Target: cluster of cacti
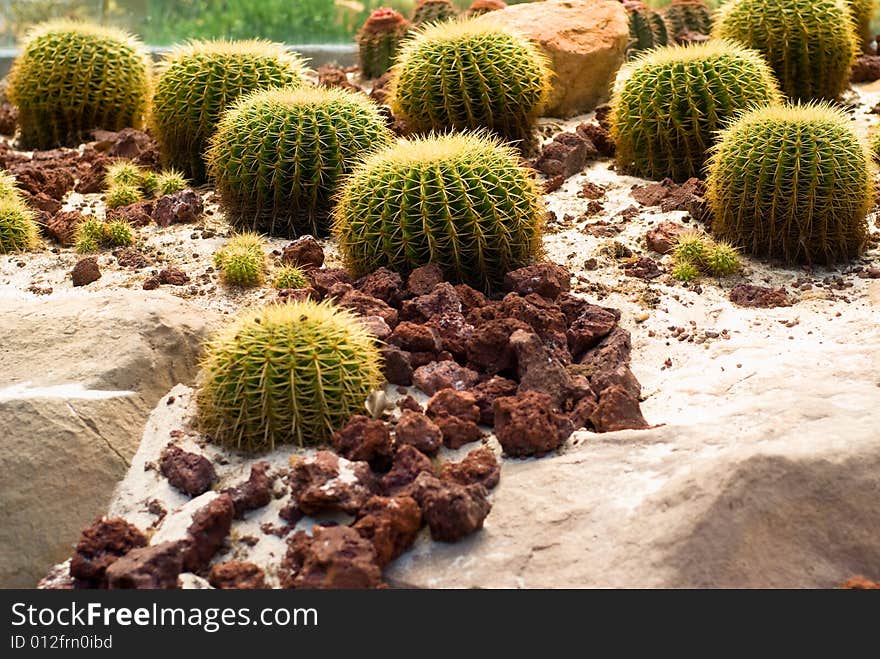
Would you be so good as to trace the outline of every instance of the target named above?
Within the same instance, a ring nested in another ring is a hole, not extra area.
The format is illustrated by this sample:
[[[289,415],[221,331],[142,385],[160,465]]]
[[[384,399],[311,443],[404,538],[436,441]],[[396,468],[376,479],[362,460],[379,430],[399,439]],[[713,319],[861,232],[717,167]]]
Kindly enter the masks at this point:
[[[8,98],[18,108],[19,141],[23,148],[45,149],[62,144],[78,143],[84,132],[97,128],[117,130],[130,126],[140,127],[146,112],[150,86],[148,58],[141,44],[125,32],[112,28],[68,21],[59,21],[36,26],[23,42],[21,55],[16,59],[9,75]]]
[[[751,106],[779,102],[781,96],[771,71],[759,54],[736,44],[719,40],[684,46],[669,46],[645,53],[631,63],[612,99],[609,119],[616,146],[617,161],[622,170],[650,178],[670,177],[679,182],[701,174],[708,152],[724,123]]]
[[[430,26],[403,45],[398,56],[390,101],[393,111],[414,131],[477,129],[484,127],[507,140],[528,140],[537,117],[548,96],[551,73],[546,56],[533,43],[484,18],[463,19]]]
[[[673,265],[672,276],[682,281],[691,281],[703,274],[718,277],[729,276],[739,269],[740,265],[738,250],[727,242],[714,240],[711,236],[699,231],[687,231],[679,237],[673,250]]]
[[[378,78],[391,68],[401,42],[406,36],[410,28],[409,22],[396,10],[389,8],[380,8],[373,11],[357,35],[359,59],[362,75],[366,78]]]
[[[414,26],[419,26],[425,24],[448,20],[457,16],[458,12],[450,0],[420,0],[416,4],[413,10],[411,21]]]
[[[107,169],[105,180],[106,189],[105,200],[108,209],[112,209],[141,201],[146,196],[165,195],[180,191],[186,187],[187,182],[181,173],[173,169],[167,170],[157,173],[143,169],[131,161],[120,160],[111,164]]]
[[[507,4],[502,0],[475,0],[466,11],[464,16],[472,17],[499,10],[506,8]]]
[[[15,185],[15,178],[0,169],[0,254],[32,250],[39,242],[39,231],[36,221],[36,213],[28,208]]]
[[[785,94],[791,98],[800,100],[819,99],[835,100],[847,86],[851,65],[857,51],[855,34],[848,8],[839,0],[730,0],[719,9],[712,32],[713,37],[735,40],[760,52],[769,63]]]
[[[628,14],[630,39],[626,52],[633,53],[667,45],[669,38],[666,24],[661,14],[640,0],[622,0]]]
[[[712,25],[712,11],[702,0],[674,0],[664,11],[664,17],[668,27],[668,32],[671,37],[677,40],[679,35],[683,32],[692,32],[709,35]]]
[[[87,218],[77,226],[75,240],[75,250],[80,253],[92,253],[104,248],[126,246],[131,245],[134,241],[134,235],[131,227],[125,220],[114,220],[106,222],[93,218]]]
[[[824,103],[814,104],[764,107],[745,114],[723,131],[708,165],[707,196],[713,216],[712,230],[715,235],[755,255],[782,259],[788,263],[828,264],[857,255],[864,246],[867,230],[866,213],[873,204],[873,168],[868,148],[853,130],[852,123],[844,112]]]
[[[379,353],[373,337],[353,314],[328,304],[305,301],[270,305],[260,310],[247,312],[216,335],[209,343],[203,363],[197,399],[199,423],[212,441],[235,449],[252,452],[270,450],[280,444],[313,445],[323,443],[354,414],[362,413],[367,396],[381,383]]]
[[[228,220],[237,227],[258,230],[272,235],[293,236],[308,233],[326,236],[329,228],[327,218],[338,181],[366,153],[389,142],[393,137],[378,106],[363,95],[337,88],[302,87],[297,89],[276,89],[253,93],[242,99],[224,114],[207,154],[210,174],[215,180],[220,199]]]
[[[266,259],[264,251],[264,241],[258,233],[244,232],[233,237],[221,248],[214,255],[214,264],[220,271],[222,280],[228,285],[246,287],[258,286],[262,283],[266,269]]]
[[[273,282],[273,286],[277,289],[300,289],[309,286],[309,279],[305,272],[297,266],[291,265],[285,265],[276,272]]]
[[[856,32],[857,44],[863,48],[867,47],[872,40],[873,36],[871,33],[871,23],[875,7],[875,0],[844,0],[849,9],[854,27]]]
[[[516,151],[483,134],[462,133],[402,140],[370,157],[355,169],[344,185],[334,212],[334,232],[347,265],[356,277],[384,266],[403,273],[429,263],[440,265],[448,279],[491,292],[501,290],[505,273],[528,264],[540,252],[543,211],[540,187],[519,163]]]
[[[151,120],[154,134],[160,144],[165,163],[182,171],[185,176],[198,183],[205,180],[204,151],[224,110],[243,94],[276,86],[296,87],[302,84],[305,68],[299,57],[287,51],[282,44],[259,41],[198,41],[174,48],[161,63],[152,105]]]

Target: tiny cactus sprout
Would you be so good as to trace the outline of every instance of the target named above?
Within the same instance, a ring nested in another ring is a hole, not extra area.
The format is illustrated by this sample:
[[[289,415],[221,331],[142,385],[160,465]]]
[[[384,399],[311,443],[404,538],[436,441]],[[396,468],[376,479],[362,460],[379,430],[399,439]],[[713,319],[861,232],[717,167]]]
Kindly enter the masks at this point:
[[[520,166],[516,150],[482,133],[460,133],[403,140],[366,158],[346,180],[334,212],[334,231],[347,264],[355,276],[362,276],[382,266],[404,273],[430,263],[437,264],[448,278],[489,292],[501,290],[505,273],[530,263],[540,251],[543,210],[540,190],[528,170]]]
[[[410,24],[400,13],[393,9],[387,8],[380,8],[373,11],[357,35],[357,39],[361,71],[364,78],[377,78],[384,74],[391,67],[400,45],[410,29]]]
[[[425,24],[448,20],[457,16],[458,12],[450,0],[419,0],[414,7],[411,21],[414,26],[419,26]]]
[[[16,186],[16,180],[14,176],[2,169],[0,169],[0,200],[7,199],[16,199],[20,197]]]
[[[35,248],[39,242],[36,220],[36,214],[28,208],[15,192],[6,195],[2,193],[3,180],[0,180],[0,254],[27,251]]]
[[[232,286],[251,287],[257,286],[262,283],[266,267],[266,258],[263,250],[264,240],[257,234],[248,232],[236,235],[232,238],[220,249],[214,254],[214,262],[221,272],[221,277],[224,283]]]
[[[679,182],[701,174],[709,150],[726,122],[751,106],[779,102],[781,95],[771,71],[759,54],[734,43],[719,40],[684,46],[669,46],[649,51],[634,59],[620,75],[620,82],[611,101],[611,132],[616,144],[616,158],[622,170],[644,177],[659,179],[670,177]]]
[[[291,53],[281,44],[256,41],[196,41],[174,48],[159,65],[159,73],[152,102],[151,121],[153,131],[160,145],[165,164],[179,168],[189,178],[199,184],[205,180],[204,151],[224,110],[240,96],[253,91],[278,86],[300,86],[303,82],[306,69],[299,57]]]
[[[141,188],[146,195],[151,197],[155,195],[158,189],[158,177],[159,175],[152,171],[145,171],[142,176],[141,181]]]
[[[466,11],[465,16],[470,17],[477,16],[494,11],[500,10],[506,8],[507,4],[502,0],[475,0]]]
[[[243,98],[224,115],[207,155],[210,173],[216,182],[222,208],[231,224],[240,229],[256,230],[272,235],[292,237],[304,234],[327,235],[329,228],[328,217],[339,179],[350,170],[358,160],[374,149],[390,142],[393,137],[378,106],[364,95],[340,89],[304,87],[296,89],[283,88],[257,92]]]
[[[282,444],[315,445],[327,442],[334,431],[363,410],[366,399],[381,383],[380,356],[372,335],[352,313],[329,304],[306,301],[269,305],[260,310],[248,311],[214,336],[207,346],[196,397],[199,423],[212,442],[250,453],[269,451]]]
[[[547,57],[531,41],[495,23],[491,14],[473,19],[462,19],[429,25],[402,45],[393,72],[390,104],[395,115],[404,119],[413,132],[421,132],[486,128],[506,140],[528,142],[538,115],[548,98],[551,72]]]
[[[623,4],[628,14],[630,39],[626,51],[631,54],[667,45],[669,38],[666,24],[660,13],[639,0],[624,0]]]
[[[82,222],[77,226],[75,240],[75,250],[80,253],[90,253],[98,251],[104,244],[105,238],[105,224],[96,218],[88,218]]]
[[[867,238],[866,213],[873,204],[875,170],[868,147],[855,132],[851,120],[844,111],[824,102],[759,108],[743,114],[723,131],[709,161],[706,196],[713,216],[712,234],[753,255],[780,259],[787,263],[830,264],[851,258],[861,253]]]
[[[115,162],[108,167],[105,177],[105,183],[108,188],[112,188],[119,185],[139,187],[143,184],[144,174],[143,170],[131,161],[121,160]]]
[[[839,0],[731,0],[720,7],[711,36],[737,41],[760,52],[766,59],[778,79],[783,92],[793,100],[825,99],[834,100],[847,88],[851,66],[857,50],[857,40],[849,8]]]
[[[309,286],[309,280],[306,274],[298,267],[291,265],[286,265],[276,273],[273,284],[276,289],[300,289]]]
[[[740,262],[737,248],[724,241],[718,242],[713,241],[707,248],[703,261],[703,266],[707,274],[717,277],[723,277],[728,276],[736,272],[740,266]]]
[[[134,238],[131,226],[129,223],[123,220],[114,220],[107,223],[104,228],[104,238],[107,245],[117,247],[133,245]]]
[[[105,202],[108,209],[113,209],[139,202],[143,199],[143,194],[138,186],[134,185],[120,183],[114,185],[106,191]]]
[[[700,274],[699,268],[690,261],[686,260],[675,260],[671,273],[674,278],[683,282],[690,282],[696,280]]]
[[[693,264],[701,265],[704,261],[712,238],[701,232],[696,230],[686,232],[679,237],[674,247],[673,254],[676,262],[687,262]]]
[[[183,174],[174,168],[161,171],[156,177],[156,191],[159,196],[173,194],[186,188],[188,183]]]
[[[149,89],[149,58],[143,46],[130,35],[118,29],[70,21],[55,21],[36,26],[25,38],[20,55],[15,61],[9,76],[8,98],[18,110],[19,140],[22,148],[45,149],[62,144],[76,144],[85,132],[97,128],[119,130],[125,127],[140,127],[146,114]]]

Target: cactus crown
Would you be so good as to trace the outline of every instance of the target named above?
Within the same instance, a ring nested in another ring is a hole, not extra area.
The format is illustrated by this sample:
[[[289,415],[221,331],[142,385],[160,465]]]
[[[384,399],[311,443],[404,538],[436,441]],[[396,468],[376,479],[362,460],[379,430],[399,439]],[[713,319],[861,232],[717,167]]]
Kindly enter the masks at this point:
[[[394,69],[390,102],[394,113],[404,118],[414,131],[478,129],[484,127],[503,138],[511,140],[528,140],[533,125],[549,94],[551,73],[547,56],[529,40],[485,17],[477,19],[460,19],[427,26],[402,45]]]
[[[758,51],[766,58],[786,95],[797,100],[824,99],[835,100],[848,84],[850,67],[855,56],[857,41],[848,9],[838,0],[731,0],[720,8],[712,33],[712,37],[732,39]]]
[[[861,251],[866,237],[866,213],[873,203],[873,167],[867,147],[854,131],[850,120],[843,111],[823,102],[759,108],[743,115],[725,129],[713,151],[708,165],[707,196],[713,215],[713,231],[715,235],[756,255],[780,258],[787,262],[830,263],[852,257]]]
[[[377,9],[372,12],[365,22],[362,28],[362,33],[376,34],[394,32],[402,28],[406,29],[408,26],[408,22],[403,15],[394,9],[383,7]]]
[[[9,76],[8,98],[19,110],[20,144],[26,148],[44,148],[78,142],[84,132],[97,128],[118,130],[128,126],[140,127],[146,112],[150,86],[148,57],[141,43],[131,35],[119,29],[65,20],[43,23],[31,29],[24,39],[21,55],[16,59]]]
[[[153,99],[151,123],[167,164],[182,170],[187,177],[199,183],[205,179],[205,168],[202,155],[223,111],[243,94],[276,86],[300,86],[303,82],[306,69],[302,59],[289,51],[281,44],[261,40],[231,41],[196,41],[174,48],[159,66],[159,74]]]
[[[378,350],[370,333],[351,313],[328,304],[308,301],[271,305],[257,311],[248,311],[214,336],[207,346],[197,397],[199,420],[212,441],[241,450],[254,452],[273,449],[277,444],[292,443],[302,446],[323,443],[354,414],[361,411],[367,397],[381,382]]]
[[[342,190],[334,214],[334,230],[349,269],[359,277],[383,265],[404,273],[427,263],[437,263],[447,277],[490,292],[500,290],[506,272],[528,264],[540,252],[543,209],[539,188],[526,170],[519,166],[517,152],[484,133],[460,133],[403,140],[370,156],[353,171]]]
[[[751,106],[781,101],[781,95],[771,71],[759,54],[734,43],[719,40],[683,46],[669,46],[644,53],[629,64],[619,77],[621,82],[612,99],[610,116],[611,132],[617,147],[617,159],[622,169],[651,178],[671,177],[679,182],[700,175],[709,149],[725,121]]]
[[[259,230],[274,235],[327,234],[330,202],[340,176],[348,172],[360,156],[387,143],[393,138],[378,107],[363,95],[336,88],[303,87],[298,89],[278,88],[254,93],[242,99],[224,115],[207,155],[211,174],[215,178],[222,204],[229,220],[235,225]]]

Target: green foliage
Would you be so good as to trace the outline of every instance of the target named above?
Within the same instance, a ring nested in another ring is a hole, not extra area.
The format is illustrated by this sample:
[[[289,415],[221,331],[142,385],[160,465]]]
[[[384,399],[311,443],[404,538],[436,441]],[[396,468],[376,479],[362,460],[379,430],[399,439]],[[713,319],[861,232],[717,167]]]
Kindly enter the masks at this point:
[[[359,61],[362,73],[365,78],[377,78],[389,70],[399,49],[400,44],[409,31],[410,25],[400,13],[390,8],[381,8],[374,11],[367,20],[357,35],[357,40],[359,52]]]
[[[135,203],[143,200],[143,194],[140,188],[136,185],[117,183],[108,189],[105,195],[105,201],[107,209],[113,209]]]
[[[868,148],[856,134],[849,119],[843,111],[824,103],[760,108],[743,115],[723,132],[708,164],[707,196],[713,216],[713,234],[755,255],[782,259],[788,263],[828,264],[850,258],[861,252],[867,236],[866,213],[873,204],[873,168]]]
[[[454,5],[448,0],[419,0],[415,6],[411,17],[411,21],[414,26],[420,26],[425,24],[448,20],[456,17],[458,12]]]
[[[848,85],[850,68],[857,50],[857,42],[849,10],[838,0],[730,0],[719,9],[712,35],[716,38],[732,39],[758,51],[766,58],[786,95],[797,100],[824,99],[835,100]]]
[[[358,277],[384,265],[403,274],[428,263],[437,264],[448,278],[490,292],[501,290],[505,273],[528,264],[540,251],[543,210],[540,188],[518,161],[516,151],[483,134],[462,133],[403,140],[373,155],[356,168],[343,187],[334,214],[334,231],[349,269]]]
[[[15,191],[6,194],[2,194],[3,179],[0,179],[0,253],[4,254],[9,253],[27,251],[35,248],[39,243],[39,232],[36,220],[36,213],[30,210]]]
[[[151,122],[154,134],[161,145],[163,158],[167,165],[181,169],[184,175],[198,183],[205,180],[205,166],[202,156],[224,110],[243,94],[276,86],[296,87],[302,84],[305,68],[299,57],[288,52],[282,44],[259,41],[196,41],[173,49],[162,62],[153,99]]]
[[[181,172],[172,168],[162,171],[156,178],[156,190],[159,196],[173,194],[186,188],[188,184],[187,180]]]
[[[364,95],[338,89],[304,87],[297,89],[275,89],[255,93],[244,98],[225,114],[207,152],[210,174],[214,178],[227,219],[236,227],[258,230],[272,235],[293,236],[304,234],[327,235],[329,228],[327,218],[338,181],[363,155],[390,142],[393,137],[378,107]]]
[[[674,278],[683,282],[690,282],[696,280],[700,274],[698,267],[688,260],[677,260],[674,263],[671,273]]]
[[[412,130],[419,132],[434,130],[487,128],[501,137],[510,140],[528,140],[537,117],[548,96],[551,72],[545,55],[531,42],[492,23],[489,15],[474,19],[455,20],[429,26],[402,45],[395,68],[390,103],[395,114],[405,120]]]
[[[354,315],[327,303],[294,302],[269,305],[260,310],[248,311],[213,337],[207,347],[197,394],[198,416],[202,428],[215,443],[243,451],[260,452],[273,449],[280,444],[314,445],[323,443],[354,414],[362,412],[367,397],[381,382],[379,353],[372,336]]]
[[[617,161],[622,170],[641,176],[660,179],[668,176],[679,182],[701,174],[708,150],[726,121],[751,106],[779,102],[781,96],[770,69],[757,53],[730,42],[710,41],[687,46],[670,46],[647,52],[628,65],[629,70],[621,75],[622,80],[611,101],[611,132],[616,144]]]
[[[667,45],[669,38],[666,24],[661,14],[643,2],[637,1],[625,1],[624,5],[629,17],[629,27],[630,39],[627,49],[628,53],[633,53],[644,50],[648,50]]]
[[[705,274],[717,277],[723,277],[734,273],[739,269],[740,263],[737,249],[728,243],[724,242],[717,242],[710,236],[700,231],[695,230],[686,232],[679,237],[673,250],[673,277],[682,281],[691,281],[695,279],[701,274]]]
[[[221,278],[227,285],[246,287],[254,287],[262,283],[266,266],[266,258],[263,250],[264,241],[257,233],[246,232],[232,237],[214,256],[214,263],[221,271]]]
[[[684,31],[688,31],[709,35],[712,25],[712,16],[711,9],[701,0],[674,0],[664,11],[664,17],[669,29],[669,35],[676,40],[679,34]]]
[[[309,286],[309,279],[303,270],[298,267],[291,265],[286,265],[279,270],[276,275],[273,284],[276,289],[300,289]]]
[[[110,28],[67,21],[57,21],[37,26],[28,35],[9,75],[8,98],[19,110],[20,143],[23,148],[46,149],[62,144],[76,144],[85,132],[95,128],[118,130],[128,126],[141,127],[147,107],[150,82],[147,56],[141,44],[125,32]]]

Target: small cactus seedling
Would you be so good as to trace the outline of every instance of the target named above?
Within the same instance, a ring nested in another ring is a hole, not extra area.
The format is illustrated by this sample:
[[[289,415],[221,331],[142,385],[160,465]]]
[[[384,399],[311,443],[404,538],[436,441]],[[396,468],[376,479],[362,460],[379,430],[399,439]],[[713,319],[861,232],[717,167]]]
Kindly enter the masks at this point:
[[[728,276],[736,272],[740,267],[740,262],[738,250],[729,243],[723,241],[719,242],[713,241],[708,248],[703,261],[703,266],[707,274],[717,277],[723,277]]]
[[[717,242],[710,236],[700,231],[687,231],[678,238],[673,251],[673,276],[682,281],[691,281],[701,274],[705,274],[717,277],[724,277],[732,274],[739,269],[740,263],[737,249],[728,243],[724,242]]]
[[[226,217],[236,227],[289,237],[305,234],[327,235],[329,229],[327,218],[338,181],[361,157],[391,141],[392,136],[378,106],[364,95],[340,89],[303,87],[298,89],[275,89],[254,93],[242,99],[224,115],[207,155],[211,175],[214,179]]]
[[[493,23],[490,16],[452,21],[428,26],[402,46],[394,70],[390,103],[395,115],[403,118],[414,132],[486,128],[506,140],[528,140],[537,117],[548,96],[551,74],[547,58],[532,42]]]
[[[0,169],[0,200],[21,197],[16,186],[16,180],[14,176],[2,169]]]
[[[328,304],[305,301],[270,305],[260,310],[248,311],[212,338],[207,347],[197,394],[198,418],[201,426],[213,442],[246,452],[264,452],[282,444],[313,445],[324,443],[355,414],[361,413],[368,395],[380,385],[380,356],[372,335],[353,314]]]
[[[873,165],[868,148],[853,130],[852,123],[844,112],[825,103],[759,108],[744,114],[723,131],[708,164],[707,197],[713,216],[712,233],[754,255],[781,259],[788,263],[829,264],[856,256],[863,249],[867,235],[866,213],[873,204]]]
[[[628,14],[630,39],[627,49],[627,53],[634,54],[639,51],[648,50],[667,45],[669,38],[666,24],[661,14],[640,0],[624,0],[623,4]]]
[[[167,195],[176,193],[186,188],[188,184],[187,180],[181,172],[172,168],[173,169],[164,170],[157,175],[156,180],[156,192],[160,195]]]
[[[761,53],[772,68],[784,93],[794,100],[826,99],[835,100],[848,85],[850,68],[856,53],[856,38],[849,9],[838,0],[731,0],[720,8],[712,33],[712,37],[735,40]]]
[[[300,289],[309,286],[309,280],[306,274],[298,267],[291,265],[286,265],[279,270],[276,274],[273,284],[276,289]]]
[[[138,166],[130,161],[122,160],[115,162],[108,167],[105,177],[105,183],[108,188],[112,188],[118,185],[141,187],[144,181],[145,172]]]
[[[84,133],[95,128],[119,130],[125,127],[141,127],[146,110],[149,87],[149,59],[142,45],[130,35],[117,29],[69,21],[55,21],[37,26],[26,36],[20,56],[16,59],[9,76],[8,98],[18,110],[19,140],[23,148],[46,149],[62,144],[77,144]]]
[[[698,267],[691,262],[686,260],[679,260],[674,263],[671,273],[672,276],[676,279],[683,282],[690,282],[696,280],[700,274]]]
[[[9,253],[27,251],[35,248],[39,243],[38,235],[39,231],[36,221],[36,214],[28,208],[15,192],[5,195],[0,194],[0,253],[4,254]]]
[[[699,231],[687,231],[680,236],[676,242],[673,252],[674,258],[676,262],[686,262],[697,265],[702,264],[705,260],[711,242],[711,238],[705,234]]]
[[[357,35],[357,40],[359,52],[359,61],[363,78],[378,78],[390,69],[400,45],[410,29],[410,23],[396,10],[388,8],[380,8],[373,11]]]
[[[108,222],[103,222],[95,218],[89,218],[77,225],[75,240],[75,250],[80,253],[91,253],[96,252],[103,248],[128,246],[134,243],[134,236],[131,225],[123,220],[115,220]]]
[[[450,280],[465,283],[488,292],[501,290],[505,273],[528,264],[540,252],[543,209],[539,187],[527,170],[520,166],[514,149],[482,134],[460,133],[401,141],[367,158],[345,182],[334,213],[334,231],[348,267],[358,277],[383,266],[405,273],[430,262],[439,266]]]
[[[214,262],[221,272],[221,277],[226,284],[234,286],[249,287],[257,286],[262,283],[266,267],[266,258],[263,250],[264,241],[258,234],[247,232],[233,236],[214,256]]]
[[[478,16],[487,13],[503,9],[509,6],[502,0],[475,0],[466,11],[464,16],[471,17]]]
[[[152,171],[144,171],[141,180],[141,188],[146,195],[151,197],[155,195],[158,189],[158,174]]]
[[[611,132],[615,141],[617,161],[622,170],[644,177],[661,179],[668,176],[679,182],[701,174],[707,154],[724,122],[751,106],[779,102],[781,96],[771,71],[759,54],[731,42],[710,41],[703,43],[684,46],[669,46],[650,51],[636,58],[620,76],[622,81],[612,98],[610,116]]]
[[[414,26],[420,26],[425,24],[448,20],[457,16],[458,12],[450,0],[419,0],[414,7],[411,21]]]
[[[668,31],[671,37],[678,40],[678,35],[684,32],[691,32],[709,35],[712,25],[712,16],[710,8],[701,0],[674,0],[664,11],[664,17],[668,27]]]
[[[129,246],[134,243],[134,238],[131,226],[129,223],[123,220],[114,220],[106,223],[104,234],[106,243],[110,246],[116,247]]]
[[[205,181],[205,166],[202,156],[224,110],[242,95],[257,90],[278,86],[294,87],[303,84],[305,68],[300,58],[288,52],[282,44],[259,41],[196,41],[173,49],[161,64],[152,104],[151,121],[154,133],[160,144],[165,164],[179,169],[189,178],[198,183]]]
[[[105,197],[105,202],[108,209],[114,209],[120,207],[129,205],[143,200],[143,194],[137,185],[118,183],[107,190]]]

